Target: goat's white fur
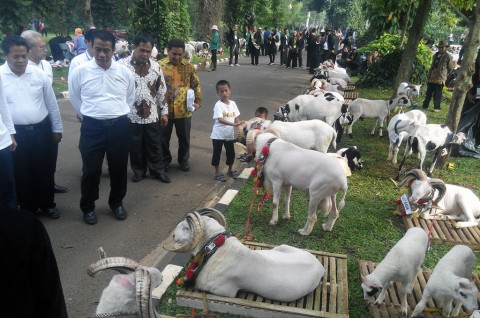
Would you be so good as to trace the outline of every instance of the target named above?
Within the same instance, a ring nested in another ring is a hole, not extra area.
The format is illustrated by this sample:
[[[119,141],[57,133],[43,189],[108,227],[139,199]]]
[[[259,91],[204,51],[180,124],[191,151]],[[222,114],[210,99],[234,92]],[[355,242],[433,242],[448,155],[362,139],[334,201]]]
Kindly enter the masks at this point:
[[[393,117],[390,121],[387,129],[390,143],[389,146],[389,151],[387,161],[390,161],[395,164],[397,163],[397,158],[400,146],[401,146],[403,139],[407,137],[418,125],[425,125],[427,120],[426,115],[422,111],[418,110],[412,110],[402,114],[398,114]]]
[[[240,289],[255,293],[267,299],[288,302],[296,300],[312,292],[318,285],[324,274],[324,269],[321,263],[311,253],[286,245],[282,245],[269,250],[251,250],[241,243],[235,236],[226,239],[224,243],[209,259],[204,265],[195,281],[195,288],[222,296],[235,297]],[[173,239],[178,245],[191,241],[198,241],[189,252],[195,256],[214,236],[225,232],[225,227],[212,218],[202,215],[200,221],[203,225],[203,230],[199,233],[200,237],[192,238],[194,233],[186,219],[180,222],[175,229]]]
[[[268,158],[263,166],[264,184],[266,191],[272,194],[273,210],[269,225],[276,225],[278,221],[278,209],[280,196],[282,188],[286,186],[284,219],[290,219],[290,212],[289,208],[291,192],[293,187],[309,194],[309,211],[305,227],[297,231],[302,235],[309,235],[312,231],[317,218],[317,205],[322,202],[321,208],[325,215],[329,215],[327,223],[321,225],[324,231],[331,231],[338,216],[345,203],[345,198],[348,186],[345,174],[337,159],[316,151],[303,149],[293,144],[277,138],[270,146]],[[258,132],[255,141],[256,157],[259,158],[263,148],[271,138],[275,138],[275,134]],[[337,210],[336,196],[337,192],[342,192],[343,194]]]
[[[403,238],[398,241],[372,273],[362,278],[362,287],[365,300],[372,300],[374,296],[370,296],[366,293],[371,292],[373,287],[381,291],[375,303],[378,305],[383,302],[388,289],[393,282],[402,283],[398,290],[401,304],[400,312],[406,316],[408,307],[407,300],[407,294],[411,293],[416,280],[417,274],[420,269],[425,257],[428,241],[426,232],[422,228],[413,227],[407,231]]]
[[[314,150],[326,153],[330,145],[331,145],[334,150],[336,147],[336,140],[337,134],[334,128],[322,121],[313,119],[313,120],[294,122],[271,121],[267,120],[259,123],[261,130],[266,130],[273,133],[283,140],[290,142],[302,148]],[[247,121],[246,126],[247,131],[251,129],[252,126]]]
[[[476,261],[476,257],[469,247],[461,245],[456,245],[445,256],[441,258],[429,279],[425,288],[421,299],[410,317],[417,317],[424,309],[428,300],[432,297],[437,302],[438,306],[442,308],[443,316],[447,317],[458,316],[460,310],[463,304],[468,311],[472,311],[478,309],[477,300],[478,289],[472,279],[472,271]],[[456,305],[452,310],[453,301],[456,300]]]
[[[348,134],[351,135],[352,133],[352,127],[355,122],[361,118],[375,118],[376,120],[370,135],[374,135],[377,124],[379,122],[379,136],[382,136],[383,130],[383,123],[388,114],[390,110],[397,106],[406,107],[411,106],[411,102],[409,98],[405,95],[401,95],[393,99],[387,100],[373,100],[358,98],[352,101],[349,105],[349,111],[353,117],[353,121],[348,127]]]
[[[410,84],[406,82],[401,82],[397,90],[397,96],[401,95],[399,94],[404,94],[408,96],[409,98],[418,97],[420,94],[422,85],[416,85]]]

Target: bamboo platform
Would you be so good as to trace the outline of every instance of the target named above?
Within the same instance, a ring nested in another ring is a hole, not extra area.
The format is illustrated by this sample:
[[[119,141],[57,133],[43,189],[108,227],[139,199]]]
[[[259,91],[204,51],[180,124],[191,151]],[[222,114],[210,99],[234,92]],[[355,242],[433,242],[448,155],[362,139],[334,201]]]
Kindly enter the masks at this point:
[[[309,250],[309,252],[316,256],[325,268],[325,274],[318,287],[310,294],[296,301],[287,303],[269,300],[252,293],[241,292],[234,298],[218,296],[207,293],[206,298],[208,306],[208,310],[212,312],[227,313],[262,318],[266,317],[285,318],[310,317],[340,317],[344,318],[348,317],[348,292],[347,269],[347,259],[346,255],[336,254]],[[183,306],[203,309],[203,297],[201,292],[192,288],[182,288],[177,291],[176,300],[178,305]],[[254,250],[261,249],[270,249],[275,246],[265,244],[250,242],[246,242],[245,245]]]
[[[395,282],[388,290],[383,303],[378,306],[372,302],[366,304],[371,315],[375,318],[393,318],[402,317],[399,312],[400,308],[400,300],[398,296],[397,284]],[[408,309],[407,318],[411,315],[416,305],[421,299],[424,290],[432,271],[429,269],[420,269],[412,292],[413,293],[407,296]],[[437,307],[437,303],[430,299],[427,303],[427,307],[423,313],[423,317],[430,318],[444,317],[441,312]],[[369,261],[359,260],[359,266],[361,275],[365,276],[373,272],[377,264]],[[473,274],[473,278],[477,287],[480,287],[480,281],[477,275]],[[469,317],[462,308],[458,317]],[[379,294],[375,295],[375,301]],[[362,288],[359,285],[358,288]]]
[[[407,228],[416,227],[420,227],[429,233],[431,227],[432,229],[431,238],[433,243],[437,244],[454,245],[465,245],[477,251],[480,250],[480,230],[479,226],[457,229],[454,226],[455,222],[449,220],[447,221],[435,220],[432,226],[432,220],[427,220],[420,218],[415,218],[405,217],[404,222]]]
[[[351,91],[355,90],[355,84],[353,83],[349,83],[344,89],[344,91]]]
[[[343,96],[346,101],[348,99],[353,100],[359,97],[359,93],[354,91],[344,91],[344,96]]]

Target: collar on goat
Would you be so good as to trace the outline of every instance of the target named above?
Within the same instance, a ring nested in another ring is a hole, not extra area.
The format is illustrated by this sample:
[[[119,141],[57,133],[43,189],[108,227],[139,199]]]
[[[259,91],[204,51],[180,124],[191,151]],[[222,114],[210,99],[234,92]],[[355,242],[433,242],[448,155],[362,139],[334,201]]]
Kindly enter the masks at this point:
[[[210,257],[216,252],[218,248],[222,246],[227,238],[228,238],[234,235],[230,232],[225,232],[217,235],[208,241],[206,245],[195,255],[193,260],[189,264],[184,276],[176,280],[176,284],[178,287],[187,286],[193,285],[201,270]]]
[[[252,171],[252,174],[257,176],[254,181],[257,188],[258,187],[263,187],[264,177],[263,171],[263,167],[268,157],[270,149],[270,145],[278,138],[272,137],[274,138],[269,139],[262,149],[261,153],[259,156],[257,160],[256,169]]]

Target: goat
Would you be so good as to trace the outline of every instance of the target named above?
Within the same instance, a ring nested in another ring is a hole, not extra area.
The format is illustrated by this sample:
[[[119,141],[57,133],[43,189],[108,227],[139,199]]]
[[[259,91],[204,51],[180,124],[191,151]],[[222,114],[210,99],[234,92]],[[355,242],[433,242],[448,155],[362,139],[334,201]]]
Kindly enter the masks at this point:
[[[376,120],[370,135],[374,135],[377,124],[379,122],[379,136],[381,137],[383,133],[383,123],[389,112],[392,109],[398,105],[399,106],[406,107],[411,106],[411,100],[405,95],[401,95],[393,99],[387,100],[373,100],[358,98],[349,103],[349,110],[354,120],[348,125],[348,133],[352,138],[352,126],[358,119],[362,118],[375,118]]]
[[[417,277],[417,274],[423,263],[428,243],[428,238],[426,233],[422,228],[413,227],[408,230],[402,239],[398,241],[372,273],[362,278],[362,282],[361,286],[364,294],[364,299],[369,301],[373,300],[373,296],[379,291],[381,291],[375,303],[379,305],[383,302],[388,289],[392,282],[401,283],[401,287],[398,289],[401,306],[400,313],[406,316],[408,307],[407,300],[407,294],[411,294],[413,288]]]
[[[426,115],[422,111],[418,110],[412,110],[402,114],[398,114],[393,117],[390,121],[387,129],[389,137],[390,144],[389,145],[389,151],[387,161],[391,161],[393,164],[397,164],[397,158],[398,152],[404,138],[405,138],[419,125],[425,125],[427,120]]]
[[[290,219],[290,198],[293,187],[309,194],[309,211],[305,227],[297,231],[302,235],[309,235],[312,231],[317,218],[317,205],[322,202],[322,209],[325,215],[329,215],[327,223],[321,225],[324,231],[331,231],[338,216],[345,203],[345,199],[348,187],[345,174],[337,159],[323,153],[301,148],[293,144],[277,138],[271,133],[255,130],[247,133],[247,148],[250,152],[255,147],[257,160],[264,160],[261,171],[257,171],[257,175],[264,179],[264,186],[267,192],[272,193],[273,210],[269,225],[274,226],[278,221],[278,206],[282,187],[286,187],[284,219]],[[336,196],[337,192],[342,192],[343,194],[337,210]],[[267,156],[268,160],[261,159]]]
[[[360,152],[356,146],[349,146],[351,147],[343,148],[337,151],[337,154],[347,159],[348,165],[351,171],[363,169],[363,160],[361,156]]]
[[[321,89],[327,92],[336,92],[343,96],[344,94],[343,88],[341,86],[332,84],[327,81],[328,80],[322,79],[313,79],[312,81],[312,85],[317,89]]]
[[[321,120],[312,120],[296,122],[270,121],[271,120],[260,121],[256,119],[252,121],[247,122],[244,130],[245,136],[252,128],[254,129],[258,128],[273,133],[279,138],[292,143],[304,149],[310,149],[326,153],[330,144],[335,150],[337,134],[334,128],[333,128]]]
[[[106,314],[111,314],[138,315],[143,318],[156,317],[154,305],[152,305],[151,292],[162,283],[162,274],[158,269],[151,267],[145,267],[130,259],[122,257],[111,257],[104,258],[90,265],[87,270],[87,274],[92,277],[102,270],[108,269],[112,269],[121,273],[114,276],[107,287],[103,291],[95,313],[99,318]]]
[[[325,65],[321,65],[315,70],[317,74],[321,74],[329,79],[336,78],[338,78],[346,82],[351,82],[351,80],[349,76],[346,72],[339,68],[340,69],[330,69],[326,66]]]
[[[453,144],[460,144],[464,142],[466,138],[464,133],[453,134],[446,125],[434,124],[418,125],[408,137],[404,155],[399,167],[397,179],[399,178],[402,169],[407,156],[414,152],[418,152],[420,156],[419,168],[423,171],[423,165],[427,152],[431,152],[437,150],[435,154],[434,159],[428,173],[430,176],[432,172],[437,159],[441,152]]]
[[[336,77],[329,78],[326,76],[319,74],[318,75],[314,75],[310,80],[311,84],[312,83],[314,79],[324,79],[328,82],[334,85],[338,85],[343,89],[345,89],[347,87],[348,83],[344,80],[339,78],[334,78]]]
[[[407,173],[399,185],[401,187],[408,183],[411,191],[410,202],[414,204],[418,204],[419,200],[426,201],[430,201],[434,202],[436,206],[432,207],[433,212],[428,209],[420,214],[420,217],[427,219],[437,219],[442,220],[449,219],[457,221],[454,227],[460,228],[476,226],[479,224],[480,212],[480,199],[468,188],[450,184],[445,184],[441,179],[430,179],[422,170],[414,169]]]
[[[266,298],[282,302],[294,301],[313,292],[320,282],[324,274],[324,269],[321,263],[311,253],[286,245],[282,245],[269,250],[252,250],[245,246],[234,236],[226,235],[225,229],[226,223],[223,213],[211,208],[206,208],[196,212],[188,213],[185,220],[181,221],[174,230],[173,238],[164,245],[165,249],[176,252],[188,252],[195,256],[201,252],[212,254],[207,261],[203,260],[201,268],[195,268],[195,288],[221,296],[235,297],[240,289],[255,293]]]
[[[329,92],[322,96],[301,95],[291,100],[284,106],[280,107],[274,115],[275,120],[291,121],[293,122],[314,119],[319,119],[324,121],[332,127],[336,120],[342,116],[342,113],[346,113],[347,108],[344,104],[344,98],[340,94],[333,92]]]
[[[456,245],[446,255],[441,258],[431,275],[423,292],[422,297],[410,317],[417,317],[424,309],[428,300],[432,297],[442,309],[443,316],[448,317],[453,316],[457,317],[463,304],[468,311],[472,311],[478,309],[477,298],[478,290],[475,283],[472,279],[472,271],[475,264],[476,258],[473,252],[469,247],[462,245]],[[452,310],[452,306],[454,299],[457,305]]]
[[[397,96],[404,94],[408,96],[409,98],[418,97],[420,94],[422,85],[415,85],[404,82],[401,82],[397,90]]]

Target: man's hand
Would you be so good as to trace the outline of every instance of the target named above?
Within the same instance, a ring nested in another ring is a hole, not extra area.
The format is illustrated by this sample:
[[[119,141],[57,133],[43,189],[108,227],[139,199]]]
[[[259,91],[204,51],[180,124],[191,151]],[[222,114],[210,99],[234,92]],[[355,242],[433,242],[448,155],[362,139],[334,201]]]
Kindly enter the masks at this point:
[[[162,127],[166,127],[168,124],[168,115],[161,115],[160,119],[161,125]]]
[[[11,135],[12,144],[10,145],[10,149],[11,151],[15,151],[17,147],[17,143],[15,138],[14,135]]]
[[[52,138],[54,143],[60,143],[58,142],[62,141],[62,133],[52,133]]]
[[[193,105],[195,108],[195,110],[198,110],[201,106],[201,105],[197,103],[193,103]]]

